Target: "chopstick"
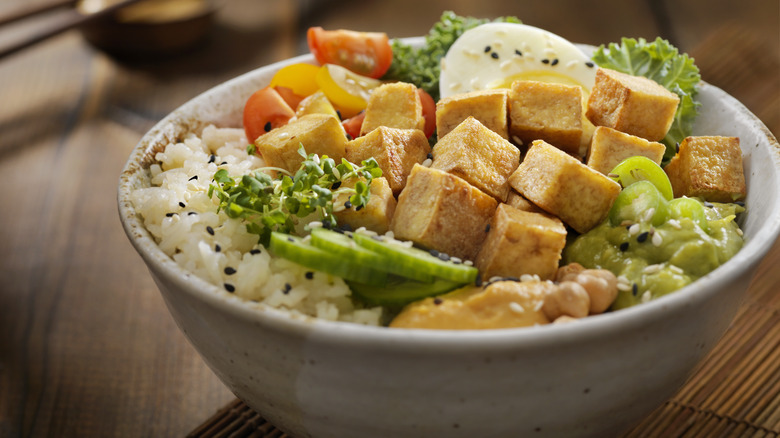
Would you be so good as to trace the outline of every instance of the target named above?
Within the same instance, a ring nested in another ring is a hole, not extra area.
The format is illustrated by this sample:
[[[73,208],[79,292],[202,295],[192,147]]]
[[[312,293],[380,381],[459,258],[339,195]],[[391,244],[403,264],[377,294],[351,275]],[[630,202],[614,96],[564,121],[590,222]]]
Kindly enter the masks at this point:
[[[122,8],[141,0],[123,0],[92,13],[82,14],[73,8],[76,2],[72,0],[56,0],[45,4],[35,5],[12,12],[0,18],[0,26],[18,21],[59,8],[68,7],[72,11],[62,17],[58,23],[0,49],[0,59],[18,52],[26,48],[69,30],[112,13]]]

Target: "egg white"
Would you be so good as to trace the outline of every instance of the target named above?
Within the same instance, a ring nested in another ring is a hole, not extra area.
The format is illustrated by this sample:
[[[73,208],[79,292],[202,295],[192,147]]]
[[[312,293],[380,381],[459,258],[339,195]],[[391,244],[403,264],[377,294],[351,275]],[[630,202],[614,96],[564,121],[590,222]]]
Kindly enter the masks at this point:
[[[585,95],[589,94],[595,80],[596,68],[591,61],[577,46],[565,39],[551,32],[528,25],[512,23],[487,23],[471,29],[463,33],[450,48],[442,60],[440,79],[440,94],[442,98],[472,91],[497,88],[508,88],[514,80],[535,80],[581,86]]]

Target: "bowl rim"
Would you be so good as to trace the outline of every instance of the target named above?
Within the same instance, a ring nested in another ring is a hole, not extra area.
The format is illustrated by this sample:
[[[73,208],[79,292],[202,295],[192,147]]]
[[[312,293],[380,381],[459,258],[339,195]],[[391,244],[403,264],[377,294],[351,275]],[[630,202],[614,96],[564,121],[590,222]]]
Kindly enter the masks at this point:
[[[717,293],[718,285],[729,279],[739,277],[756,266],[774,244],[780,234],[780,195],[776,198],[771,221],[763,224],[734,257],[703,277],[675,292],[627,309],[586,317],[572,324],[555,324],[527,327],[481,330],[451,330],[405,329],[369,326],[348,322],[324,320],[270,307],[264,304],[245,300],[227,292],[187,271],[161,251],[136,214],[129,197],[135,173],[141,171],[141,161],[146,153],[146,146],[164,138],[171,140],[171,128],[205,96],[215,96],[241,84],[254,81],[255,77],[297,62],[313,62],[312,55],[300,55],[249,71],[220,84],[194,97],[174,110],[151,128],[134,147],[120,175],[117,196],[120,219],[127,236],[152,273],[159,272],[190,296],[217,308],[233,317],[245,319],[263,326],[299,335],[317,336],[319,341],[343,344],[375,344],[402,349],[435,345],[438,351],[459,351],[466,347],[489,350],[497,346],[510,344],[516,347],[532,347],[554,342],[577,342],[602,336],[618,329],[629,330],[663,318],[671,309],[694,305]],[[777,177],[780,182],[780,145],[768,128],[739,101],[718,87],[702,81],[700,87],[745,115],[751,127],[757,130],[773,158]],[[403,38],[403,41],[418,45],[424,37]],[[593,46],[577,44],[585,50],[592,50]]]

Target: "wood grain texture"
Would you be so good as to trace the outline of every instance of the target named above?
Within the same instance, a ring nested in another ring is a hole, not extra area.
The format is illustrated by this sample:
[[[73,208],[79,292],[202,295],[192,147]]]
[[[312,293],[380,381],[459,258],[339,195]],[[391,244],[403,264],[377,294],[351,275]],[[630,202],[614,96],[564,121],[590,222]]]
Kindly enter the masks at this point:
[[[254,68],[307,51],[303,33],[308,25],[384,31],[396,38],[424,34],[445,9],[476,16],[516,15],[526,23],[545,28],[578,42],[597,44],[628,36],[652,38],[658,35],[674,39],[682,50],[718,56],[701,58],[705,78],[741,99],[777,134],[780,129],[778,110],[778,3],[774,0],[746,0],[738,3],[697,0],[652,2],[550,0],[546,2],[486,1],[300,1],[231,0],[220,10],[215,29],[202,47],[167,60],[117,59],[92,49],[74,30],[0,62],[0,174],[4,183],[0,196],[0,429],[0,437],[81,437],[214,436],[284,436],[240,404],[203,363],[173,322],[146,268],[125,237],[116,213],[116,186],[120,170],[134,145],[157,120],[202,91]],[[688,386],[639,426],[634,436],[654,436],[652,430],[665,430],[672,436],[777,436],[780,423],[778,324],[780,247],[777,243],[751,286],[751,297],[724,342],[736,348],[715,351]],[[12,38],[29,30],[13,26],[0,30],[0,44]],[[30,3],[25,0],[4,0],[0,10]],[[722,49],[747,39],[747,50]],[[759,59],[750,70],[738,66]],[[224,412],[210,429],[205,425]]]

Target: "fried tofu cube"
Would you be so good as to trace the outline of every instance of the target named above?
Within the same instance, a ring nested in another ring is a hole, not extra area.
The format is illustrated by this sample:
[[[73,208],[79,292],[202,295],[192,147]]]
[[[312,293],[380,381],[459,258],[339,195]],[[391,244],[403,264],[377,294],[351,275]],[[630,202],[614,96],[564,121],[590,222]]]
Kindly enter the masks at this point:
[[[424,247],[437,250],[465,260],[473,260],[480,248],[485,236],[485,229],[497,207],[497,201],[461,178],[443,171],[416,164],[413,168],[406,186],[399,196],[397,206],[390,226],[396,238],[412,241]]]
[[[621,189],[619,184],[557,148],[541,140],[533,141],[524,159],[510,178],[510,185],[529,200],[549,213],[553,214],[580,233],[586,232],[604,220]]]
[[[365,116],[361,129],[362,136],[381,126],[403,129],[416,129],[423,130],[426,121],[423,116],[422,103],[416,86],[409,83],[397,82],[382,85],[373,90],[369,98],[365,112]]]
[[[656,142],[652,142],[640,137],[624,133],[608,127],[598,126],[594,132],[587,162],[588,166],[606,175],[612,171],[618,164],[627,158],[634,156],[645,156],[660,165],[666,149],[666,145]]]
[[[548,213],[531,202],[523,196],[518,192],[510,187],[509,193],[505,202],[507,205],[523,211],[548,214]]]
[[[297,171],[304,158],[297,152],[302,144],[307,153],[314,153],[328,156],[339,162],[345,157],[347,138],[339,120],[331,115],[321,114],[310,114],[298,118],[283,126],[274,129],[260,136],[255,142],[256,149],[261,155],[267,166],[283,168],[293,173]]]
[[[334,214],[339,224],[347,224],[353,229],[364,227],[369,230],[383,234],[390,230],[390,223],[396,207],[397,202],[387,180],[383,177],[373,179],[369,188],[370,192],[369,201],[365,206],[359,210],[347,204],[351,193],[339,193],[334,197],[334,206],[345,206],[345,209],[334,208]],[[346,181],[341,187],[354,187],[355,181]]]
[[[531,81],[514,81],[511,86],[509,97],[509,134],[519,139],[525,144],[530,144],[533,140],[542,139],[572,155],[579,156],[581,141],[583,136],[582,115],[582,89],[577,86],[570,86],[561,84]]]
[[[452,96],[439,100],[436,105],[436,123],[438,138],[443,137],[470,116],[480,121],[485,127],[498,134],[505,139],[509,139],[508,132],[508,89],[490,89],[470,92]]]
[[[667,174],[672,184],[674,196],[702,197],[706,200],[716,202],[732,202],[744,199],[746,195],[746,186],[739,138],[735,137],[711,136],[686,137],[682,142],[678,152],[665,168]]]
[[[562,251],[566,243],[566,228],[559,219],[543,214],[523,211],[502,203],[492,218],[485,242],[478,254],[475,263],[483,278],[500,277],[519,277],[524,274],[537,275],[543,280],[555,278]]]
[[[310,114],[329,114],[339,119],[339,114],[326,96],[322,91],[318,91],[302,99],[297,106],[295,112],[297,117],[299,117]]]
[[[448,172],[461,178],[502,202],[506,199],[509,189],[508,178],[517,167],[520,159],[520,150],[511,143],[483,125],[475,117],[468,117],[455,128],[437,142],[432,151],[433,159],[431,167]]]
[[[588,100],[586,116],[595,126],[605,126],[652,141],[658,141],[664,138],[672,123],[680,100],[678,96],[654,81],[645,77],[635,76],[600,67],[596,74],[595,83]]]
[[[430,145],[424,133],[417,129],[401,129],[386,127],[380,127],[365,135],[348,142],[346,148],[346,157],[348,161],[358,164],[363,160],[374,157],[395,196],[399,194],[406,184],[407,178],[415,163],[422,163],[427,157],[430,150]]]

